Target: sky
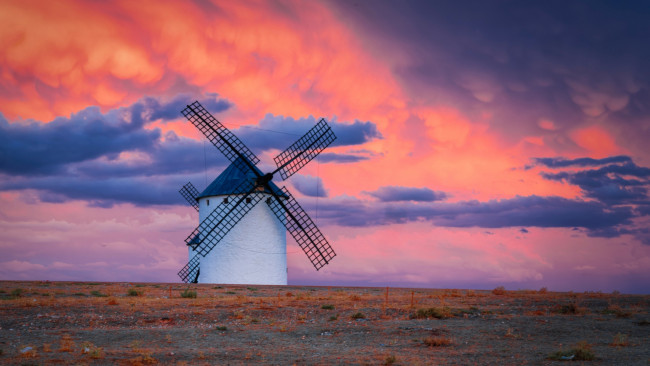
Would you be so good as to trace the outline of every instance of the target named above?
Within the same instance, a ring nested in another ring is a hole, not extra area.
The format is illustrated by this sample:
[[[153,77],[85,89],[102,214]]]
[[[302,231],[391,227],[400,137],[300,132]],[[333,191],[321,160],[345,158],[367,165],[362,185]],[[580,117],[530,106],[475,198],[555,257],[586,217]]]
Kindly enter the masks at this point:
[[[650,293],[650,71],[646,65],[650,55],[650,3],[638,1],[307,1],[0,1],[0,169],[0,280],[144,281],[181,282],[176,273],[188,262],[184,238],[198,225],[198,215],[177,192],[188,180],[202,191],[229,163],[179,112],[196,99],[260,157],[262,171],[273,170],[273,158],[324,117],[338,137],[320,156],[279,186],[286,185],[321,229],[338,255],[318,272],[289,236],[287,250],[290,285],[373,286],[484,289],[495,288]]]

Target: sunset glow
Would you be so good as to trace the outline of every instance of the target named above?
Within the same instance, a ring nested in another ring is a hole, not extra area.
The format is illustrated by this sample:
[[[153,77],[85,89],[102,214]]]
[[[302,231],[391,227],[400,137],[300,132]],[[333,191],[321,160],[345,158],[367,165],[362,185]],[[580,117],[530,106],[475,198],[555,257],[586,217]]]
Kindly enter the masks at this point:
[[[338,257],[317,273],[292,239],[288,245],[289,284],[427,287],[539,289],[649,293],[650,285],[650,73],[647,69],[648,10],[646,4],[586,3],[462,3],[367,1],[54,1],[7,1],[0,2],[0,228],[0,280],[180,281],[176,274],[188,259],[184,239],[198,223],[198,217],[177,192],[189,180],[201,190],[228,165],[223,156],[179,112],[187,104],[197,99],[261,158],[261,170],[271,170],[274,157],[323,117],[330,123],[339,140],[286,183],[329,240]]]

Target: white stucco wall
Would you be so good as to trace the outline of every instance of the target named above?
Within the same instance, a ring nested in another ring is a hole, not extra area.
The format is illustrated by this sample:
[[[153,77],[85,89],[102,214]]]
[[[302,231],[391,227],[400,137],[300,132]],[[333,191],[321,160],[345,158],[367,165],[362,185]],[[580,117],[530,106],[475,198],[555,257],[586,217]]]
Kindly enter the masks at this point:
[[[270,209],[263,199],[250,211],[231,230],[214,248],[211,252],[201,259],[198,283],[239,284],[277,285],[287,285],[286,229]],[[199,214],[201,222],[213,209],[222,209],[226,206],[223,202],[224,196],[202,197],[199,201]],[[230,196],[228,205],[232,205],[236,201],[236,196]],[[189,254],[190,258],[195,254],[189,247]]]

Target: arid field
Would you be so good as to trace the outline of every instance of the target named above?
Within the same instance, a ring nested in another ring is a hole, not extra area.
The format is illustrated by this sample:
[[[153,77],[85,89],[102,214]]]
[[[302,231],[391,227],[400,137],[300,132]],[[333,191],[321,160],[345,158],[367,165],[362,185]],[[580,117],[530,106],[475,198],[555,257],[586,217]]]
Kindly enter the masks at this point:
[[[232,364],[323,365],[339,364],[406,365],[549,365],[566,363],[592,365],[650,365],[650,296],[595,293],[560,293],[541,290],[530,291],[431,289],[271,286],[194,285],[151,283],[31,282],[4,282],[0,283],[0,364],[19,365],[61,364],[190,365]]]

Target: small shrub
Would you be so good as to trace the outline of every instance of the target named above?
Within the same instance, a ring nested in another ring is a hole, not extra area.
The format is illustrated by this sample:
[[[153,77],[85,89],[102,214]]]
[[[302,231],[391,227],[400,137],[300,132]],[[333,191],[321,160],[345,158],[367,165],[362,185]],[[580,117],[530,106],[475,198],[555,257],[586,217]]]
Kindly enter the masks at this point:
[[[118,303],[115,298],[112,298],[108,300],[107,305],[118,305]]]
[[[495,295],[505,295],[507,292],[504,286],[499,286],[492,290],[492,293]]]
[[[411,315],[411,319],[422,319],[435,318],[440,319],[449,318],[453,316],[451,312],[450,308],[446,307],[439,308],[435,307],[431,307],[433,308],[419,309],[415,312],[417,313]]]
[[[17,288],[13,290],[12,290],[10,294],[10,296],[14,297],[14,298],[18,297],[22,297],[22,295],[24,292],[25,291],[21,288]]]
[[[217,326],[215,329],[219,331],[227,331],[227,327],[225,326]]]
[[[575,303],[569,303],[571,304],[563,305],[560,307],[558,312],[562,313],[563,314],[576,314],[580,313],[579,306]]]
[[[86,297],[87,295],[88,294],[82,293],[78,292],[80,293],[75,293],[72,295],[79,297]]]
[[[423,344],[429,347],[442,347],[449,346],[453,343],[452,342],[449,338],[441,337],[428,337],[423,340]]]
[[[330,316],[329,321],[334,321],[338,320],[338,314],[336,315]]]
[[[395,363],[397,360],[395,356],[394,355],[390,355],[386,357],[384,361],[384,365],[390,366],[391,365],[395,364]]]
[[[334,305],[330,304],[326,304],[321,306],[321,309],[328,310],[333,310],[335,309]]]
[[[246,288],[250,291],[253,291],[254,292],[258,290],[257,288],[252,287],[248,287]]]
[[[553,360],[566,360],[587,361],[594,360],[595,356],[591,349],[591,345],[584,341],[579,341],[573,348],[569,350],[558,351],[549,355],[547,358]]]
[[[294,296],[293,293],[290,292],[286,292],[285,295],[286,297],[290,297]]]
[[[89,357],[92,359],[100,359],[104,357],[102,348],[96,347],[89,352]]]
[[[226,291],[225,294],[228,294],[233,295],[237,293],[233,291],[232,291]]]
[[[628,336],[624,334],[620,333],[617,333],[614,337],[611,346],[618,347],[625,347],[629,345],[628,340]]]
[[[352,301],[360,301],[361,299],[361,297],[355,294],[354,294],[349,297],[349,299]]]
[[[365,317],[364,313],[358,312],[354,314],[350,317],[355,320],[360,319],[364,319]]]
[[[624,309],[617,305],[610,305],[601,313],[605,314],[609,314],[614,315],[619,318],[628,318],[633,314],[629,311]]]
[[[132,297],[139,296],[140,296],[144,293],[141,291],[137,290],[134,288],[129,288],[127,291],[127,295],[130,296],[134,296]]]
[[[546,294],[548,292],[547,287],[542,287],[538,292],[541,294]]]
[[[108,297],[108,295],[104,294],[103,295],[100,291],[94,290],[90,292],[91,295],[95,297]]]
[[[75,346],[74,342],[71,337],[70,335],[66,334],[62,336],[60,344],[59,352],[72,352]]]
[[[180,294],[181,297],[184,298],[196,298],[197,296],[197,292],[189,289],[190,288],[186,289],[182,292]]]

